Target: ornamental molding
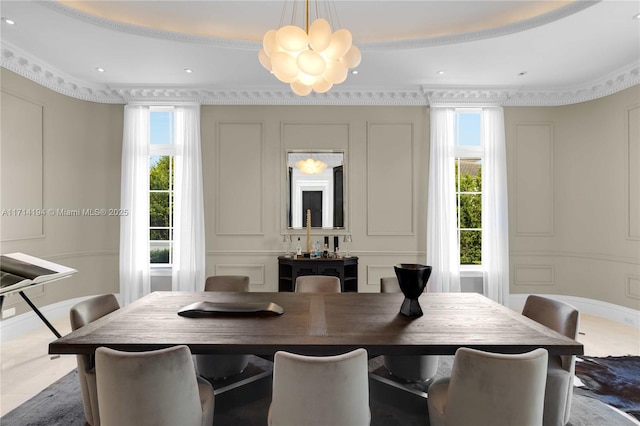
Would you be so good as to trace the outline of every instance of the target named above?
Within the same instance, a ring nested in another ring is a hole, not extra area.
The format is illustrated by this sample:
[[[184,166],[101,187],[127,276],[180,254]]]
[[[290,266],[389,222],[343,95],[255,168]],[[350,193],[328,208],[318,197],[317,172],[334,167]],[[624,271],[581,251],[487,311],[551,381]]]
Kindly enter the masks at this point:
[[[607,96],[636,85],[640,85],[640,62],[635,62],[629,65],[609,74],[605,77],[579,87],[567,88],[559,88],[555,90],[545,89],[497,87],[476,88],[466,87],[443,87],[423,86],[422,89],[425,93],[430,106],[557,106],[586,102]]]
[[[189,90],[179,89],[161,89],[128,88],[124,89],[113,89],[113,93],[117,93],[125,102],[142,101],[146,102],[176,100],[187,100],[196,101],[206,105],[376,105],[399,106],[421,106],[426,105],[426,97],[420,88],[412,89],[389,89],[333,90],[329,93],[321,94],[313,93],[305,97],[300,97],[296,95],[287,88],[277,89],[266,89],[262,88],[248,89],[209,89],[205,88]]]
[[[346,105],[379,106],[461,106],[470,105],[535,106],[557,106],[584,102],[607,96],[640,83],[640,62],[635,62],[602,78],[580,87],[549,89],[535,89],[511,87],[457,87],[417,86],[390,88],[361,88],[353,89],[337,88],[325,94],[314,93],[305,97],[299,97],[283,87],[229,88],[194,87],[115,87],[90,83],[76,79],[37,59],[3,40],[0,44],[0,66],[52,90],[67,96],[91,102],[123,104],[135,102],[195,102],[206,105]]]
[[[556,21],[581,11],[598,3],[603,0],[577,0],[569,4],[540,15],[498,27],[462,33],[438,36],[400,40],[373,42],[357,42],[360,51],[377,50],[413,49],[469,42],[504,36],[524,31]],[[258,50],[262,47],[262,41],[242,40],[182,33],[125,23],[97,16],[68,6],[56,0],[38,0],[36,3],[72,18],[107,29],[140,36],[176,41],[184,43],[207,44],[215,47]]]
[[[54,91],[70,97],[92,102],[105,103],[123,103],[121,99],[113,95],[107,86],[83,82],[64,73],[46,63],[35,58],[23,51],[3,41],[0,44],[0,66]]]

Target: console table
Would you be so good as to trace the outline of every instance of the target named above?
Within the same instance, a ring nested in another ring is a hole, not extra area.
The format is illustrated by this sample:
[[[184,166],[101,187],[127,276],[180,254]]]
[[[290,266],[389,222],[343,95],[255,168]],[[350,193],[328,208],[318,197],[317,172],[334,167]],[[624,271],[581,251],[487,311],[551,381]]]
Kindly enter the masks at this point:
[[[279,267],[279,273],[278,290],[281,292],[290,292],[294,291],[296,278],[299,276],[314,275],[322,275],[335,276],[339,278],[341,283],[341,290],[344,292],[358,292],[358,257],[338,258],[288,258],[281,255],[278,259]]]

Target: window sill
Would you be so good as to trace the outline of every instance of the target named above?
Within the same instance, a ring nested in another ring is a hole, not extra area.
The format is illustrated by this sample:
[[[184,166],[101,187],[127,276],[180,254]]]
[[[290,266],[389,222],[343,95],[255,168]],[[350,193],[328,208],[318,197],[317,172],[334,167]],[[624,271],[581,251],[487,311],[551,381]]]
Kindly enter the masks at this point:
[[[172,266],[170,265],[151,265],[150,268],[150,276],[154,277],[171,276],[172,276]]]
[[[460,277],[469,278],[480,277],[481,279],[484,275],[484,270],[482,265],[461,265],[459,270],[460,274]]]

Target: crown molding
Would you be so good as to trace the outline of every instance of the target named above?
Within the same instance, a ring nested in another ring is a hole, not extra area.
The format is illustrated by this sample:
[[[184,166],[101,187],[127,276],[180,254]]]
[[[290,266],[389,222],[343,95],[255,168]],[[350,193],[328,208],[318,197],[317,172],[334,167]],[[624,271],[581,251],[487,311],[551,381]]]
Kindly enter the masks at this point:
[[[3,40],[0,44],[0,66],[61,94],[90,102],[123,104],[135,102],[195,102],[207,105],[307,105],[438,106],[490,105],[513,106],[555,106],[579,103],[607,96],[640,83],[640,63],[635,62],[590,83],[579,87],[548,89],[538,89],[507,87],[445,87],[429,86],[386,88],[358,88],[354,89],[336,88],[328,93],[299,97],[286,89],[272,88],[144,87],[114,87],[84,82],[66,74]]]
[[[498,87],[473,88],[469,87],[444,87],[422,86],[430,106],[559,106],[585,102],[607,96],[636,85],[640,84],[640,63],[635,62],[607,75],[603,78],[596,80],[584,85],[569,88],[541,89]]]
[[[0,44],[0,66],[54,91],[73,98],[94,102],[103,103],[123,103],[123,100],[112,93],[107,86],[93,84],[81,81],[64,73],[48,64],[35,58],[18,48],[3,41]]]
[[[205,88],[191,89],[168,88],[164,89],[126,88],[114,88],[112,93],[117,93],[125,102],[140,101],[152,102],[159,100],[183,100],[187,99],[207,105],[358,105],[417,106],[426,105],[426,97],[420,88],[374,89],[359,89],[355,90],[335,89],[328,93],[322,94],[313,93],[305,97],[299,97],[289,90],[280,88],[274,89],[264,88],[222,89],[211,89]]]

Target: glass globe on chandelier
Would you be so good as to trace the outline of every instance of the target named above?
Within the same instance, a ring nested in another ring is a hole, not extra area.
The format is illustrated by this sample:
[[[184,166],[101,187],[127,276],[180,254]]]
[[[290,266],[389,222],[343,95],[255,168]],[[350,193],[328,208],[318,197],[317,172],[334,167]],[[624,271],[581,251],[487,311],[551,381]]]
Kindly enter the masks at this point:
[[[344,82],[347,77],[349,69],[357,67],[361,61],[361,52],[352,42],[352,35],[350,31],[343,29],[332,32],[331,26],[327,20],[321,18],[317,19],[309,26],[309,1],[306,0],[306,23],[305,30],[295,25],[283,26],[277,30],[272,29],[267,32],[263,39],[263,47],[260,51],[258,57],[263,67],[274,74],[282,82],[289,83],[293,92],[300,96],[306,96],[313,91],[317,93],[326,93],[335,85]]]

